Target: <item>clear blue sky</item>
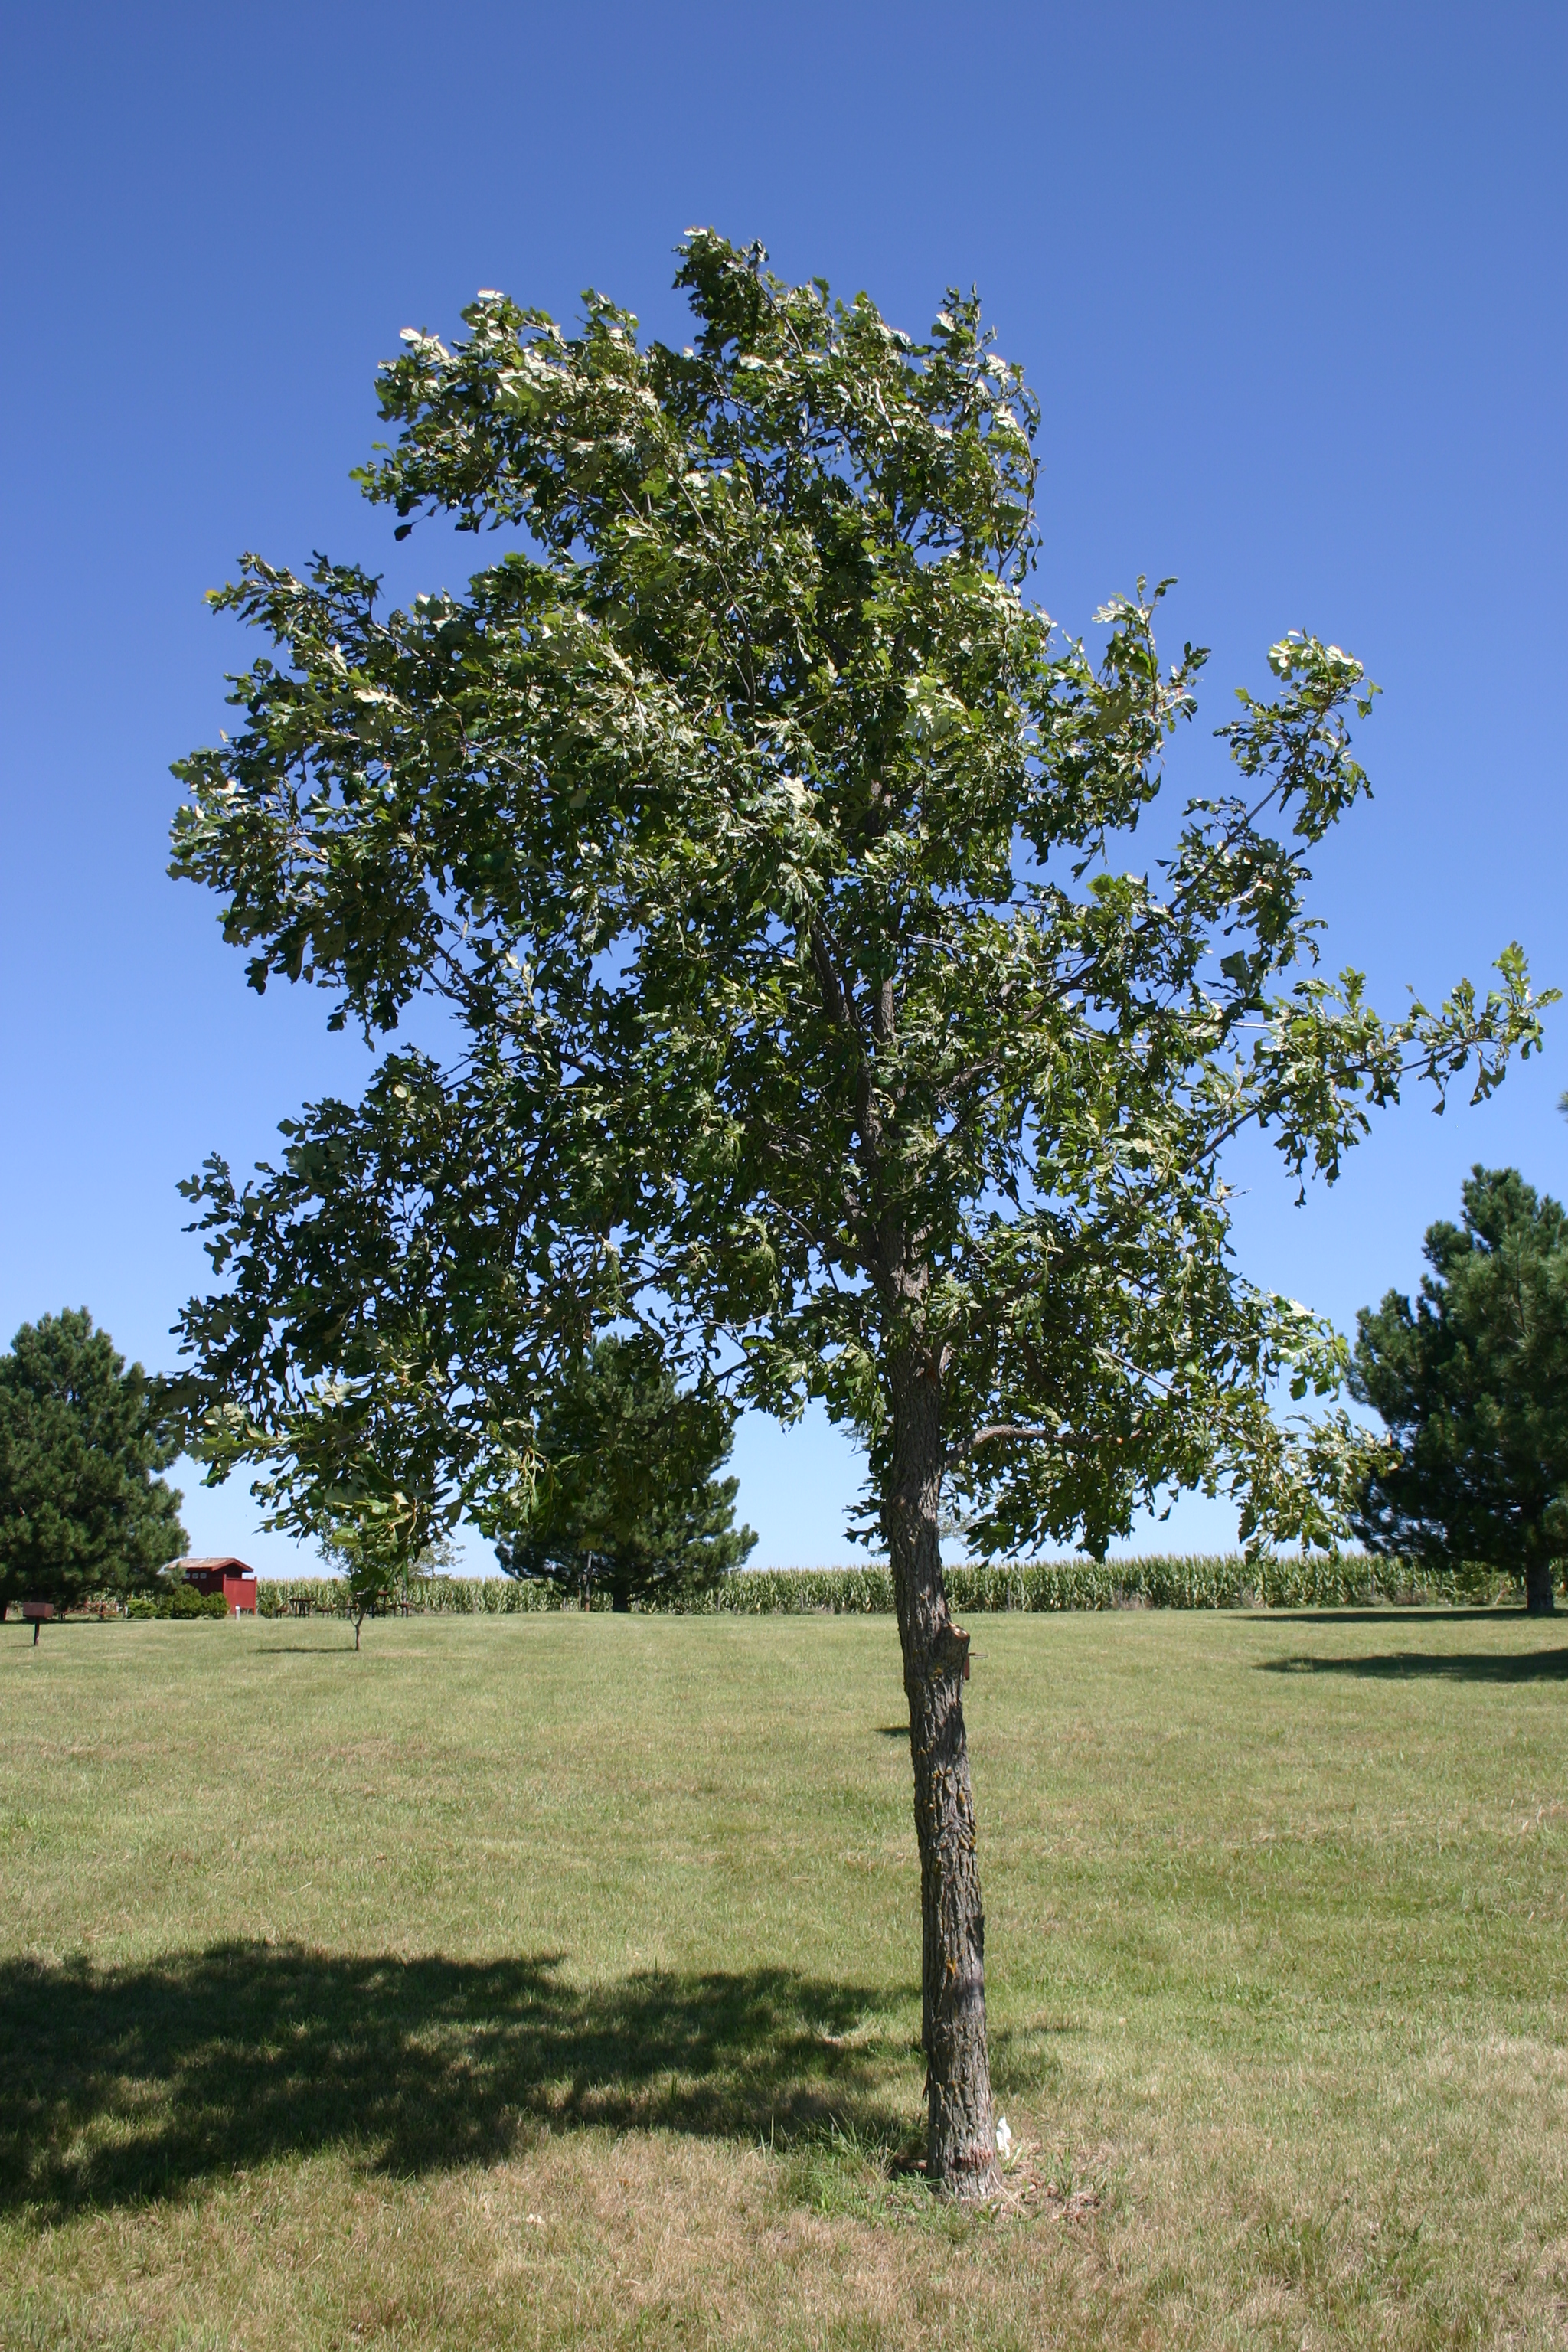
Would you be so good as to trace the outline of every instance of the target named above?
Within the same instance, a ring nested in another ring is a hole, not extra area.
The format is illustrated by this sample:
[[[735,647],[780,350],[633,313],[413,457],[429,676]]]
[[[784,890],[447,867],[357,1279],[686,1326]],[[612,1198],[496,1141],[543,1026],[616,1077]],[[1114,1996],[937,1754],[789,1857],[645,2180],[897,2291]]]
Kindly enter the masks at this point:
[[[209,900],[164,878],[172,758],[215,735],[239,643],[201,604],[246,547],[299,565],[318,547],[388,569],[399,592],[461,572],[465,548],[424,532],[393,560],[388,517],[363,506],[347,478],[374,436],[374,369],[409,322],[447,331],[480,285],[568,315],[592,283],[679,338],[670,247],[690,222],[766,241],[779,271],[868,289],[899,323],[921,328],[950,281],[979,283],[1005,352],[1026,365],[1044,403],[1041,599],[1071,625],[1141,572],[1180,576],[1168,626],[1213,646],[1206,725],[1287,627],[1305,625],[1357,650],[1386,693],[1362,745],[1378,797],[1318,859],[1330,959],[1362,964],[1384,1004],[1441,991],[1518,935],[1543,981],[1564,982],[1564,283],[1568,10],[1556,5],[952,6],[363,5],[81,6],[9,9],[0,73],[4,325],[0,667],[1,1341],[26,1317],[82,1302],[149,1365],[171,1362],[170,1319],[205,1269],[174,1187],[214,1147],[247,1164],[305,1094],[354,1083],[357,1047],[325,1036],[320,999],[248,993]],[[1306,1209],[1255,1152],[1236,1162],[1244,1268],[1338,1318],[1419,1273],[1419,1236],[1476,1158],[1568,1184],[1568,1013],[1547,1052],[1480,1112],[1406,1105]],[[745,1428],[736,1459],[762,1563],[845,1558],[841,1517],[857,1470],[831,1433]],[[291,1566],[237,1486],[206,1496],[185,1481],[195,1542]],[[1228,1541],[1225,1514],[1185,1503],[1159,1539]]]

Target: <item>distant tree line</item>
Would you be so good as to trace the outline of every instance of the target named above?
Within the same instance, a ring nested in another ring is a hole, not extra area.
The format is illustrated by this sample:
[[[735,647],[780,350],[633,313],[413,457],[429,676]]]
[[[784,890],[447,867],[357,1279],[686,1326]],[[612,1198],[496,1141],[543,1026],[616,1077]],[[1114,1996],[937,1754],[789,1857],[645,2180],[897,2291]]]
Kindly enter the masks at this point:
[[[1383,1421],[1388,1441],[1353,1513],[1354,1528],[1373,1555],[1411,1565],[1415,1581],[1437,1591],[1460,1563],[1517,1580],[1532,1613],[1550,1613],[1568,1555],[1568,1213],[1513,1171],[1475,1168],[1463,1188],[1460,1223],[1435,1222],[1423,1241],[1428,1269],[1415,1302],[1394,1289],[1360,1314],[1352,1387]],[[605,1595],[614,1610],[697,1603],[744,1563],[757,1538],[733,1518],[738,1480],[717,1475],[731,1454],[732,1418],[710,1396],[682,1391],[648,1337],[602,1337],[542,1412],[534,1433],[537,1475],[519,1490],[497,1557],[509,1577],[547,1584],[587,1606]],[[84,1307],[23,1325],[0,1362],[0,1618],[25,1598],[68,1608],[105,1596],[166,1614],[196,1614],[195,1596],[172,1592],[159,1573],[188,1547],[177,1492],[160,1475],[182,1451],[183,1425],[171,1384],[124,1360]],[[453,1561],[452,1545],[437,1537],[409,1563],[352,1500],[321,1533],[322,1550],[346,1579],[354,1626],[402,1596],[409,1580]]]
[[[0,1362],[0,1619],[24,1600],[47,1601],[61,1611],[96,1600],[138,1601],[137,1613],[186,1616],[217,1612],[162,1574],[188,1549],[178,1493],[159,1475],[179,1456],[185,1436],[174,1385],[125,1360],[84,1307],[24,1324]],[[621,1611],[637,1601],[697,1596],[743,1562],[757,1538],[733,1521],[737,1479],[716,1476],[730,1454],[732,1417],[711,1398],[683,1393],[646,1338],[601,1338],[540,1418],[540,1474],[519,1490],[498,1555],[509,1576],[554,1584],[587,1603],[600,1591]],[[451,1542],[437,1534],[405,1560],[400,1538],[363,1498],[346,1495],[318,1529],[323,1554],[346,1580],[357,1637],[364,1617],[395,1602],[409,1584],[456,1558]]]

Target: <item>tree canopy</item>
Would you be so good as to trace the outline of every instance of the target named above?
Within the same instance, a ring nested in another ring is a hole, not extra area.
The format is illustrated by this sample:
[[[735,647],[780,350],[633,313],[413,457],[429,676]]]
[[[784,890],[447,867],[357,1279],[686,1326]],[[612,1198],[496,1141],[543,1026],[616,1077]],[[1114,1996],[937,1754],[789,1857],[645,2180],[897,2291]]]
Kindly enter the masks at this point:
[[[382,1039],[418,1015],[357,1104],[323,1100],[287,1125],[281,1161],[238,1185],[217,1157],[191,1187],[224,1287],[184,1317],[213,1469],[265,1461],[282,1518],[348,1478],[411,1521],[461,1508],[491,1528],[537,1461],[538,1406],[604,1329],[643,1332],[687,1390],[791,1417],[813,1396],[865,1444],[868,1526],[891,1554],[910,1699],[923,1895],[931,2178],[965,2195],[994,2184],[978,1892],[961,1693],[968,1643],[947,1612],[937,1538],[944,1488],[984,1550],[1072,1538],[1099,1552],[1170,1484],[1234,1492],[1247,1534],[1328,1538],[1358,1440],[1344,1417],[1294,1431],[1270,1411],[1276,1382],[1325,1394],[1343,1372],[1343,1343],[1299,1306],[1248,1285],[1231,1259],[1224,1149],[1247,1125],[1271,1132],[1293,1177],[1336,1174],[1343,1153],[1414,1075],[1484,1096],[1539,1031],[1521,953],[1503,950],[1496,987],[1382,1020],[1355,972],[1321,973],[1307,856],[1368,788],[1347,730],[1374,692],[1349,654],[1300,632],[1272,647],[1270,685],[1216,730],[1236,774],[1163,814],[1163,750],[1195,711],[1202,647],[1163,665],[1154,633],[1161,588],[1110,598],[1094,652],[1033,602],[1036,402],[967,298],[952,292],[924,340],[704,230],[680,249],[693,343],[641,342],[632,316],[590,293],[579,335],[495,292],[479,296],[454,346],[413,329],[380,382],[394,439],[360,477],[405,536],[427,513],[500,541],[467,586],[386,610],[373,574],[321,558],[306,578],[252,556],[215,602],[260,630],[272,649],[233,684],[238,731],[184,761],[174,870],[214,887],[257,989],[281,976],[326,990],[332,1021]],[[1149,818],[1158,856],[1136,865],[1131,837]]]
[[[613,1609],[625,1612],[636,1601],[708,1590],[742,1562],[757,1540],[751,1528],[734,1527],[733,1506],[739,1481],[714,1475],[731,1450],[730,1418],[713,1399],[681,1392],[658,1351],[643,1334],[628,1339],[611,1334],[601,1339],[542,1405],[533,1437],[540,1471],[522,1486],[518,1525],[498,1542],[498,1555],[508,1574],[544,1580],[581,1592],[585,1603],[596,1583],[611,1592]]]
[[[1394,1289],[1359,1316],[1352,1379],[1353,1392],[1380,1413],[1394,1445],[1365,1482],[1356,1519],[1357,1531],[1373,1549],[1436,1565],[1459,1559],[1479,1561],[1523,1580],[1531,1611],[1548,1613],[1553,1607],[1553,1563],[1568,1560],[1568,1218],[1556,1200],[1538,1194],[1516,1171],[1475,1168],[1463,1187],[1462,1223],[1436,1222],[1426,1233],[1423,1250],[1429,1266],[1415,1305]]]
[[[157,1381],[123,1360],[84,1307],[21,1326],[7,1354],[0,1356],[0,1609],[25,1599],[48,1600],[64,1609],[100,1594],[122,1595],[153,1586],[160,1568],[186,1549],[187,1536],[177,1517],[181,1496],[157,1475],[180,1452],[180,1423]]]

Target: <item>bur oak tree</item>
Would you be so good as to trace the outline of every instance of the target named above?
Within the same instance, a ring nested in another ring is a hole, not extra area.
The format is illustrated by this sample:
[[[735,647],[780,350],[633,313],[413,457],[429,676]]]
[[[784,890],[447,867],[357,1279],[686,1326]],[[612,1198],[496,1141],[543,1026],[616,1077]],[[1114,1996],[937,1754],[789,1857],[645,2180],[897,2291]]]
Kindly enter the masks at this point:
[[[170,1409],[162,1383],[122,1358],[85,1308],[46,1317],[19,1328],[9,1353],[0,1356],[0,1611],[23,1599],[47,1600],[64,1609],[100,1593],[120,1596],[153,1588],[161,1567],[185,1550],[187,1538],[177,1516],[181,1497],[159,1475],[180,1452],[180,1420]]]
[[[680,248],[693,342],[640,341],[635,318],[590,293],[580,333],[481,292],[454,344],[413,330],[380,382],[393,438],[359,478],[405,536],[426,514],[495,541],[469,584],[387,610],[372,573],[321,558],[304,578],[252,556],[216,604],[259,628],[271,649],[235,683],[236,736],[184,761],[174,870],[215,887],[253,982],[309,981],[373,1040],[413,1023],[358,1104],[324,1100],[288,1125],[280,1160],[239,1186],[216,1158],[192,1187],[225,1286],[184,1318],[213,1466],[268,1460],[281,1509],[348,1469],[412,1517],[458,1509],[492,1527],[532,1464],[539,1403],[604,1329],[646,1333],[686,1387],[789,1418],[815,1397],[865,1445],[868,1526],[890,1556],[908,1697],[921,1892],[929,2179],[965,2199],[995,2187],[975,1819],[962,1704],[969,1640],[948,1610],[938,1539],[944,1502],[992,1552],[1069,1538],[1098,1553],[1170,1485],[1234,1493],[1247,1536],[1329,1537],[1357,1441],[1343,1416],[1299,1429],[1269,1409],[1279,1383],[1326,1393],[1343,1371],[1343,1344],[1295,1304],[1249,1286],[1232,1263],[1222,1152],[1244,1127],[1268,1129],[1292,1175],[1325,1174],[1413,1075],[1487,1093],[1538,1029],[1521,955],[1506,950],[1495,989],[1382,1021],[1355,975],[1319,972],[1305,857],[1366,789],[1346,728],[1372,696],[1358,661],[1305,633],[1274,646],[1268,697],[1243,695],[1218,734],[1235,773],[1163,815],[1163,747],[1194,712],[1202,649],[1161,665],[1152,591],[1111,598],[1093,652],[1032,601],[1037,406],[958,293],[921,340],[703,231]],[[1158,858],[1134,863],[1130,836],[1152,808]]]
[[[1568,1559],[1568,1220],[1560,1202],[1537,1193],[1516,1171],[1477,1167],[1463,1185],[1462,1222],[1437,1221],[1426,1230],[1423,1249],[1429,1266],[1415,1301],[1390,1289],[1377,1310],[1361,1310],[1352,1378],[1354,1394],[1378,1411],[1394,1444],[1370,1470],[1354,1518],[1355,1530],[1373,1550],[1439,1567],[1474,1560],[1522,1581],[1531,1614],[1552,1613],[1555,1565]]]

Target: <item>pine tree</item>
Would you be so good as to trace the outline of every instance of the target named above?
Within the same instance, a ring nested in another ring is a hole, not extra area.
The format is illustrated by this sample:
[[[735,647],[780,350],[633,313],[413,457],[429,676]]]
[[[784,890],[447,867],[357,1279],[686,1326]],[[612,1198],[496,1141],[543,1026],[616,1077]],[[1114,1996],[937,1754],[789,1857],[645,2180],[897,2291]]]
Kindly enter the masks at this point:
[[[100,1592],[121,1595],[152,1587],[160,1568],[186,1549],[187,1538],[177,1516],[181,1496],[156,1475],[180,1452],[180,1433],[159,1382],[123,1360],[84,1307],[21,1326],[8,1355],[0,1356],[0,1611],[23,1598],[47,1600],[64,1609]]]
[[[1568,1559],[1568,1218],[1556,1200],[1537,1194],[1516,1171],[1477,1168],[1463,1186],[1462,1223],[1437,1222],[1427,1229],[1423,1248],[1429,1265],[1415,1303],[1390,1289],[1377,1310],[1361,1310],[1352,1384],[1356,1395],[1377,1410],[1394,1442],[1392,1457],[1366,1482],[1356,1528],[1373,1549],[1436,1565],[1479,1561],[1523,1581],[1531,1613],[1552,1613],[1554,1563]]]
[[[635,1601],[707,1590],[744,1560],[757,1540],[750,1528],[735,1528],[732,1507],[739,1481],[714,1476],[730,1452],[730,1418],[711,1398],[680,1391],[651,1343],[638,1338],[603,1337],[544,1405],[537,1421],[537,1471],[515,1527],[498,1539],[498,1557],[509,1575],[542,1579],[580,1592],[585,1605],[595,1585],[608,1589],[615,1611],[627,1611]]]

